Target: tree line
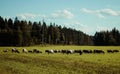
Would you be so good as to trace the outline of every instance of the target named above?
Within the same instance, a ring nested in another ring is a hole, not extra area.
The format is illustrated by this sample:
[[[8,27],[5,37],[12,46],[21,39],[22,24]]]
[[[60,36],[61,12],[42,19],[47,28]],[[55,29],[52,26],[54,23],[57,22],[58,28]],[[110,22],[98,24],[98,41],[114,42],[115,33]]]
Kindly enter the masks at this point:
[[[119,31],[114,28],[112,31],[95,32],[97,33],[93,36],[88,35],[80,31],[70,28],[58,26],[58,25],[54,23],[46,24],[46,22],[45,21],[33,22],[24,20],[20,20],[16,17],[13,21],[11,18],[7,19],[0,16],[0,46],[22,46],[39,45],[44,45],[48,44],[53,45],[120,45],[120,35]]]
[[[120,45],[120,34],[119,30],[118,30],[115,28],[114,28],[110,31],[106,31],[96,32],[93,38],[94,44],[94,45],[103,46],[113,45],[116,46]]]

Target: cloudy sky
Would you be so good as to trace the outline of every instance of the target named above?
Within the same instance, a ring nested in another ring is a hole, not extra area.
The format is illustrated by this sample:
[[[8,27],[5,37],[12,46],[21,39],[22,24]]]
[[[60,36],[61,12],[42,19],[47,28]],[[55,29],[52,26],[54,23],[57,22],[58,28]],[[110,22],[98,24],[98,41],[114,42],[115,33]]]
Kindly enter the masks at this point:
[[[54,22],[59,25],[73,28],[79,30],[83,31],[83,32],[88,34],[90,35],[94,35],[96,31],[106,30],[110,30],[115,27],[119,30],[120,30],[120,0],[0,0],[0,16],[4,17],[5,18],[15,18],[16,16],[20,19],[35,21],[42,21],[43,18],[47,23]]]

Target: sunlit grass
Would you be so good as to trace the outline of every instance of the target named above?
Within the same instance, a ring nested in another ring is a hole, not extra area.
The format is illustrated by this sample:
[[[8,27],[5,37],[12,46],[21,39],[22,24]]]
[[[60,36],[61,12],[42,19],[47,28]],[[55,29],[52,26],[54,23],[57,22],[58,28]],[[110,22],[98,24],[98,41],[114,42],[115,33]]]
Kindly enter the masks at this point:
[[[12,47],[0,47],[0,74],[27,74],[25,73],[32,74],[89,74],[119,74],[120,72],[120,53],[112,53],[110,54],[106,52],[107,49],[118,49],[120,52],[120,50],[120,46],[101,46],[103,47],[97,46],[43,46],[45,47],[37,46],[33,46],[29,47],[15,47],[21,52],[20,54],[15,53],[11,53],[11,48],[14,48]],[[105,53],[106,54],[81,54],[83,55],[75,54],[69,54],[71,55],[63,54],[59,54],[61,53],[55,54],[50,54],[48,55],[43,51],[47,49],[59,49],[57,50],[66,49],[82,49],[80,50],[86,49],[90,49],[92,50],[97,49],[101,49],[105,51]],[[22,48],[25,48],[29,50],[33,50],[35,48],[40,50],[44,53],[41,54],[29,53],[23,53],[22,52]],[[9,51],[5,53],[3,51],[4,49],[8,49]]]

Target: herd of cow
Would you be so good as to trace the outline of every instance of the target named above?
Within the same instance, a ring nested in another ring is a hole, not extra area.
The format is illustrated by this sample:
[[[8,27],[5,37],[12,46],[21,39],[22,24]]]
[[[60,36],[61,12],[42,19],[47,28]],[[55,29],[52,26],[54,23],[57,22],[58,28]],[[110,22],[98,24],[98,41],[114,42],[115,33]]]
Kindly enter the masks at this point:
[[[55,50],[49,49],[51,50],[45,50],[45,53],[51,54],[56,53],[68,54],[72,54],[76,53],[82,55],[83,53],[86,54],[93,54],[91,53],[96,54],[104,54],[105,52],[104,51],[99,49],[93,50]],[[25,53],[42,53],[42,51],[37,49],[30,50],[24,49],[22,49],[22,52]],[[107,50],[107,53],[118,53],[120,51],[118,50]],[[20,53],[20,51],[18,49],[14,48],[12,48],[11,52],[14,53]],[[3,52],[8,52],[8,50],[3,50]]]

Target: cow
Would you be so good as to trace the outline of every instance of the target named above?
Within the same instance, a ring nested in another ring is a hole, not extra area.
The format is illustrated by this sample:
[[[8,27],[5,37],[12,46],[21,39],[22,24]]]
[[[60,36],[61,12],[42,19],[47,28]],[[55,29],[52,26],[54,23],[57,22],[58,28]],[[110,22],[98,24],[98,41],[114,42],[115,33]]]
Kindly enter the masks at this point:
[[[48,54],[52,53],[53,55],[54,51],[52,50],[45,50],[45,53],[49,53]]]
[[[106,53],[102,50],[94,50],[94,53],[102,54],[101,53],[103,54]]]
[[[120,51],[118,50],[113,50],[113,52],[117,52],[116,53]]]
[[[12,49],[12,53],[20,53],[17,49],[13,48]]]
[[[113,51],[111,50],[107,50],[108,53],[113,53]]]
[[[78,54],[82,55],[82,51],[80,50],[74,50],[74,53],[80,53]]]
[[[75,52],[72,50],[67,50],[67,53],[65,54],[73,54]]]
[[[56,50],[52,50],[55,52],[53,53],[58,53],[58,51]]]
[[[22,51],[23,53],[27,53],[28,51],[28,50],[24,48]]]
[[[115,53],[119,52],[119,50],[107,50],[108,53]]]
[[[2,51],[4,52],[8,52],[8,50],[6,49],[4,50]]]
[[[53,50],[55,54],[56,53],[60,53],[60,50]]]
[[[66,52],[67,54],[67,50],[61,50],[61,53],[65,54]]]
[[[66,54],[73,54],[75,52],[72,50],[61,50],[61,53]]]
[[[83,53],[92,53],[92,50],[83,50]]]
[[[43,52],[37,49],[33,49],[33,53],[41,53]]]

